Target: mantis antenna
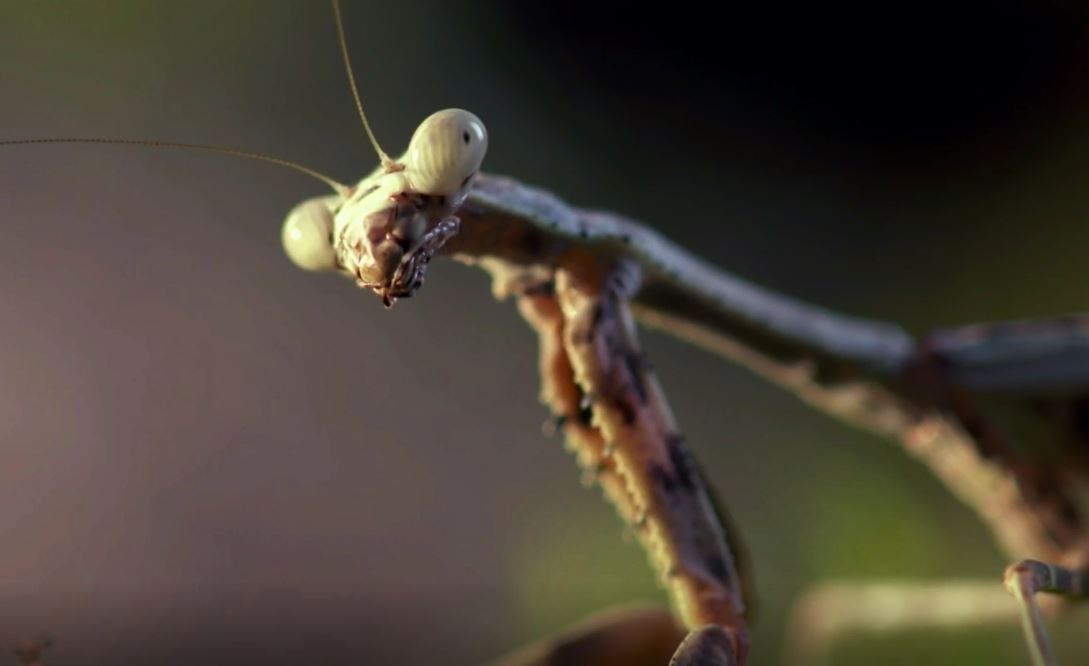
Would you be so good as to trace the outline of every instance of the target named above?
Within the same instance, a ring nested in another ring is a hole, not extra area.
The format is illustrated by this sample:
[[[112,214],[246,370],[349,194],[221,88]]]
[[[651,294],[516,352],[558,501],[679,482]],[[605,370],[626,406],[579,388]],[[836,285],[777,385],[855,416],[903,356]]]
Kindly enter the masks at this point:
[[[381,165],[388,172],[398,171],[402,168],[384,152],[379,144],[365,114],[358,91],[345,37],[339,0],[332,0],[332,5],[339,43],[345,66],[347,76],[358,112],[366,132],[381,161]]]
[[[94,138],[80,138],[37,138],[0,141],[0,147],[9,146],[45,144],[95,144],[184,149],[206,152],[250,159],[286,167],[308,175],[323,182],[329,186],[338,194],[346,196],[350,188],[326,175],[303,165],[284,159],[253,152],[202,144],[198,144],[153,140]]]
[[[88,144],[134,146],[181,149],[198,151],[244,158],[286,167],[305,174],[323,182],[334,190],[338,195],[346,196],[351,192],[351,188],[316,170],[301,164],[285,159],[254,152],[211,145],[155,140],[69,137],[65,138],[37,138],[10,140],[0,140],[0,147],[24,145],[59,144]],[[338,0],[332,0],[333,9],[338,38],[350,85],[359,114],[369,138],[379,157],[383,168],[388,172],[400,171],[403,167],[393,160],[381,149],[365,115],[357,87],[347,47],[340,8]]]

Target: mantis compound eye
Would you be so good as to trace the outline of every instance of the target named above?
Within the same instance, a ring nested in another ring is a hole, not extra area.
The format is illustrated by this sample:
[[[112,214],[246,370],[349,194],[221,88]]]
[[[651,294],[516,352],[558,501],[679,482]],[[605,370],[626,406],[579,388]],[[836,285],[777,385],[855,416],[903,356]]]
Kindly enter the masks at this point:
[[[406,167],[406,173],[414,190],[423,194],[455,198],[461,192],[466,190],[472,178],[479,169],[487,149],[488,138],[485,127],[476,115],[461,109],[448,109],[434,113],[424,120],[414,134],[403,160]]]
[[[294,264],[300,268],[312,271],[328,271],[337,269],[337,260],[332,241],[332,234],[334,226],[334,209],[341,199],[336,194],[309,199],[296,206],[289,214],[282,228],[282,242],[285,252]]]

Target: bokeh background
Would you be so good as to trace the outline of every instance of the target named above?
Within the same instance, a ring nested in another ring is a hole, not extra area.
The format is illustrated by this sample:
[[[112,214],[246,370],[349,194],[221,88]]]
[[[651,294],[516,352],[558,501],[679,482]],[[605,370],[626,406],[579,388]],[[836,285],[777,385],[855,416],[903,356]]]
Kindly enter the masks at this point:
[[[443,261],[433,267],[425,290],[391,311],[341,278],[300,273],[280,254],[278,229],[287,209],[323,188],[291,171],[228,158],[125,148],[35,147],[0,151],[0,642],[50,630],[58,639],[49,664],[475,664],[614,603],[663,600],[639,551],[595,490],[587,490],[559,441],[540,435],[534,337],[509,304],[492,301],[484,274]],[[857,6],[722,4],[715,16],[690,6],[595,8],[576,4],[477,2],[345,3],[349,38],[371,122],[390,153],[401,150],[418,121],[436,109],[462,105],[486,120],[492,141],[486,168],[550,188],[572,202],[629,213],[743,277],[834,309],[900,322],[916,333],[944,325],[1084,310],[1089,299],[1086,258],[1089,247],[1089,12],[1081,2],[889,2]],[[352,108],[325,2],[168,2],[36,0],[0,3],[0,138],[73,135],[158,138],[236,146],[291,157],[345,179],[358,178],[376,163]],[[754,557],[761,604],[752,663],[777,664],[789,603],[818,580],[981,578],[998,582],[1005,560],[977,519],[898,447],[833,422],[745,372],[655,333],[644,339],[694,449],[741,526]],[[1017,628],[1010,627],[852,639],[835,646],[834,663],[1022,664],[1027,660]],[[1087,660],[1083,611],[1055,628],[1064,664]]]

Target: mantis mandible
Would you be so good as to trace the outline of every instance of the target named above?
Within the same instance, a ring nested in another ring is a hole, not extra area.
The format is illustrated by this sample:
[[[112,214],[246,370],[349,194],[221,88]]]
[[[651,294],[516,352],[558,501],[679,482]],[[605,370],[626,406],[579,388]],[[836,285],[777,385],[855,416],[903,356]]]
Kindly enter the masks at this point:
[[[351,188],[287,160],[209,146],[157,144],[223,152],[289,166],[325,181],[335,193],[306,201],[289,214],[283,234],[287,255],[303,269],[340,271],[377,294],[388,307],[421,288],[428,260],[443,252],[492,272],[497,293],[517,296],[521,312],[541,336],[542,397],[557,416],[582,467],[596,479],[650,551],[690,636],[676,654],[677,664],[743,663],[746,651],[745,604],[748,595],[739,554],[711,501],[637,341],[632,317],[722,354],[793,390],[819,408],[900,441],[931,466],[969,503],[980,509],[1011,554],[1036,556],[1070,568],[1027,562],[1012,567],[1007,578],[1025,613],[1027,631],[1038,663],[1052,663],[1033,593],[1043,589],[1084,596],[1085,538],[1064,477],[1049,466],[1019,459],[981,415],[975,396],[1002,392],[1015,382],[1069,410],[1074,426],[1085,374],[1075,362],[1065,374],[1054,372],[1056,363],[1079,354],[1087,337],[1083,320],[955,331],[930,336],[919,345],[896,327],[841,317],[764,292],[702,263],[644,227],[611,215],[579,211],[544,193],[508,180],[478,175],[488,140],[483,124],[470,113],[451,109],[425,119],[402,157],[394,161],[378,148],[355,94],[363,124],[379,152],[380,167]],[[980,470],[990,487],[971,483],[967,469]],[[340,39],[354,92],[337,6],[334,2]],[[1035,370],[1027,386],[1018,372],[1028,365]],[[69,140],[7,141],[6,145]]]

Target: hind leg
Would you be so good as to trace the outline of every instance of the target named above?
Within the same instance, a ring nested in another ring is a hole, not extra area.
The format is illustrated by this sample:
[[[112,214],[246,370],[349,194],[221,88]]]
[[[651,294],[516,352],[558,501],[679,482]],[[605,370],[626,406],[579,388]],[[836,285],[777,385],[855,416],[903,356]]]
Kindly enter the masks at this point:
[[[1005,586],[1014,597],[1021,615],[1021,624],[1034,666],[1053,666],[1057,664],[1037,595],[1041,591],[1081,599],[1089,598],[1089,575],[1084,571],[1027,559],[1008,567],[1005,574]]]

